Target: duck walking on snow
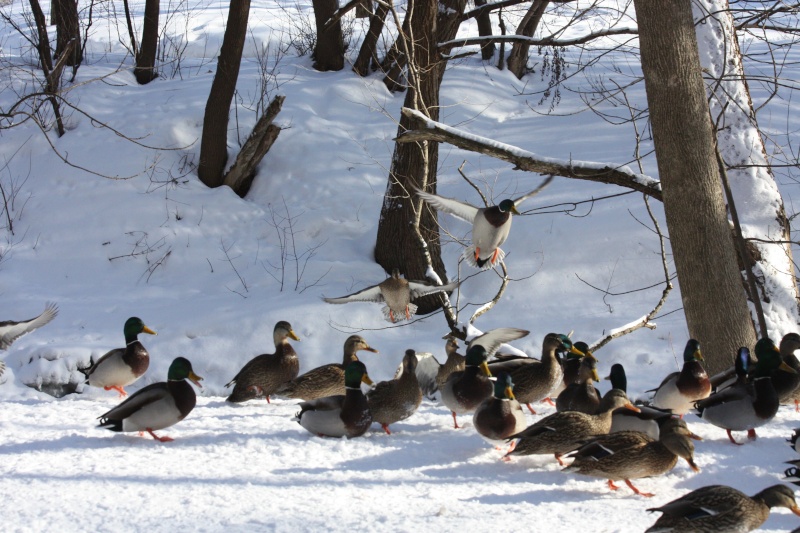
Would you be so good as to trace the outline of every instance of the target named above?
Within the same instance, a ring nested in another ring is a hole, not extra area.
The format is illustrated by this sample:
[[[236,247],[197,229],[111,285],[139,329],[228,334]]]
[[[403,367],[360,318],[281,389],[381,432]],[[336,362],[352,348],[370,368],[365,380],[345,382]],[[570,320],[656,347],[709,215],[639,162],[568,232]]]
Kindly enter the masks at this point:
[[[372,382],[367,373],[366,367],[361,361],[355,361],[348,364],[345,370],[345,381],[346,391],[344,395],[338,395],[320,398],[307,402],[300,403],[301,410],[296,414],[295,418],[302,427],[313,434],[320,436],[353,438],[363,435],[369,428],[372,422],[372,418],[367,400],[360,387],[362,382],[372,386]]]
[[[372,302],[387,303],[382,310],[387,321],[394,322],[408,320],[416,313],[417,306],[410,301],[420,297],[440,292],[450,292],[456,289],[460,282],[454,282],[444,285],[435,285],[422,281],[408,280],[400,277],[400,269],[394,268],[390,277],[378,284],[349,295],[333,298],[322,298],[325,302],[333,304],[342,304],[352,302]]]
[[[169,427],[184,419],[192,411],[196,404],[196,395],[192,387],[185,380],[189,380],[200,388],[201,377],[194,373],[190,361],[182,357],[177,357],[169,367],[167,382],[160,382],[149,385],[136,392],[116,407],[100,416],[99,426],[117,432],[147,431],[154,439],[164,442],[174,440],[169,437],[156,435],[154,431]]]
[[[683,416],[692,408],[695,402],[708,397],[711,392],[711,383],[707,373],[701,363],[703,359],[700,348],[700,344],[697,340],[691,339],[686,344],[683,355],[684,363],[680,372],[675,372],[668,375],[656,389],[652,402],[652,406],[659,409],[668,409],[674,414]]]
[[[513,383],[510,376],[506,373],[499,373],[495,382],[493,395],[482,402],[477,408],[473,416],[473,424],[477,432],[488,442],[497,446],[503,444],[508,437],[525,429],[527,425],[526,418],[521,406],[514,396],[513,391]]]
[[[772,508],[783,507],[790,509],[794,514],[800,516],[800,509],[795,500],[794,492],[786,485],[774,485],[763,490],[751,497],[731,487],[720,485],[712,485],[697,489],[660,507],[648,509],[649,512],[661,512],[662,516],[645,533],[669,532],[682,533],[746,532],[755,530],[766,521]]]
[[[506,255],[500,247],[506,240],[510,231],[512,219],[512,214],[519,214],[517,207],[525,200],[539,193],[552,180],[552,176],[546,179],[541,185],[531,192],[516,199],[504,199],[497,205],[481,208],[457,200],[436,195],[417,190],[417,194],[426,202],[438,210],[444,211],[473,224],[472,231],[472,245],[465,250],[463,257],[471,266],[482,269],[493,267]]]
[[[128,396],[124,387],[133,383],[145,373],[149,366],[150,358],[148,352],[138,339],[138,335],[142,333],[156,335],[156,332],[147,327],[139,317],[131,317],[125,322],[124,332],[126,347],[112,350],[108,352],[95,362],[91,362],[90,368],[78,369],[86,375],[86,383],[91,386],[102,387],[106,390],[117,390],[121,396]]]
[[[422,394],[415,370],[418,362],[415,350],[409,349],[405,353],[402,363],[402,371],[399,377],[394,379],[377,383],[366,395],[373,421],[379,423],[386,433],[390,435],[389,425],[410,417],[418,408],[422,399]]]
[[[259,397],[265,397],[269,404],[269,396],[273,394],[285,383],[297,377],[299,370],[299,362],[297,354],[287,339],[300,340],[293,330],[289,322],[279,321],[275,326],[273,332],[273,340],[275,347],[275,353],[259,355],[249,361],[225,387],[235,386],[226,401],[236,403],[242,402]]]

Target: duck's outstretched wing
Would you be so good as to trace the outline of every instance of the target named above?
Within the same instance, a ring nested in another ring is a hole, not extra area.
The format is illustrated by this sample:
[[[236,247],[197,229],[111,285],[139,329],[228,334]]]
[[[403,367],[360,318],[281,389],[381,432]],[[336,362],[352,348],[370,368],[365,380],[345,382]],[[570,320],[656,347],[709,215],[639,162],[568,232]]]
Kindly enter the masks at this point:
[[[446,212],[472,224],[478,212],[478,208],[472,205],[453,199],[431,194],[416,189],[417,195],[432,206],[438,210]]]
[[[445,285],[434,285],[426,282],[409,280],[409,287],[411,298],[412,300],[425,295],[440,292],[449,292],[455,290],[460,284],[459,280]]]
[[[58,308],[56,304],[52,303],[48,303],[45,309],[41,314],[34,318],[18,322],[12,321],[6,321],[0,322],[0,350],[7,350],[16,339],[45,325],[58,315]]]
[[[514,340],[527,336],[530,331],[516,328],[496,328],[476,337],[470,341],[469,346],[478,345],[483,346],[490,357],[499,349],[502,344]]]
[[[322,298],[325,302],[333,304],[342,304],[350,302],[385,302],[379,285],[375,285],[349,295],[333,298]]]
[[[519,206],[523,202],[528,199],[538,194],[543,190],[550,184],[554,177],[553,175],[550,175],[534,190],[514,200],[515,207]]]

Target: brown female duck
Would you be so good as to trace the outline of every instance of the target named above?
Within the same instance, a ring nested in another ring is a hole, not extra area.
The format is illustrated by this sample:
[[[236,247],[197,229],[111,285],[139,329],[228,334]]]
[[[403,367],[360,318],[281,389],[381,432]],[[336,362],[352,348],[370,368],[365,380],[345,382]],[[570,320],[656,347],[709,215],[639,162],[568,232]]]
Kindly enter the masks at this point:
[[[357,356],[357,351],[367,351],[375,353],[379,351],[369,346],[364,338],[358,335],[352,335],[346,339],[343,349],[343,356],[342,363],[331,363],[313,369],[283,384],[276,390],[275,394],[307,401],[327,396],[340,395],[345,394],[344,368],[351,362],[359,360]]]
[[[594,414],[599,407],[601,399],[599,391],[594,386],[594,382],[599,382],[599,376],[597,372],[597,360],[591,355],[580,358],[579,373],[577,381],[568,385],[556,398],[556,407],[557,411],[579,411],[588,414]]]
[[[440,363],[433,354],[428,353],[422,354],[417,352],[418,362],[416,372],[423,394],[431,400],[435,399],[437,393],[451,374],[457,371],[463,371],[465,367],[465,356],[458,352],[459,345],[458,339],[450,335],[445,337],[446,341],[445,347],[446,359],[444,363]]]
[[[409,349],[405,353],[402,363],[402,371],[399,377],[391,380],[379,382],[366,395],[373,421],[379,423],[386,433],[390,435],[389,425],[410,417],[418,408],[422,399],[422,392],[415,372],[418,361],[415,350]]]
[[[623,480],[636,494],[651,498],[653,494],[639,491],[629,480],[661,475],[670,471],[676,464],[679,457],[684,458],[695,473],[699,470],[693,459],[694,447],[691,439],[700,439],[690,431],[682,419],[670,418],[662,422],[659,440],[654,440],[642,432],[628,431],[599,436],[589,442],[570,455],[575,460],[562,471],[607,479],[609,488],[613,490],[619,489],[613,481]]]
[[[297,354],[289,342],[289,338],[299,341],[299,337],[295,334],[290,324],[285,321],[280,321],[274,326],[273,337],[275,348],[275,353],[256,356],[246,364],[225,387],[234,386],[233,390],[226,401],[237,403],[260,397],[266,397],[268,404],[270,395],[275,393],[281,385],[297,377],[299,370],[299,363]]]
[[[783,507],[790,509],[795,515],[800,515],[800,509],[795,501],[794,492],[786,485],[774,485],[763,490],[751,497],[731,487],[720,485],[712,485],[697,489],[660,507],[647,509],[651,512],[661,512],[662,516],[645,533],[667,532],[686,533],[748,532],[757,529],[766,521],[772,508]]]
[[[604,396],[597,414],[589,415],[576,411],[557,412],[542,419],[517,434],[512,435],[509,439],[517,439],[516,446],[505,455],[553,454],[560,465],[564,466],[561,456],[566,453],[576,450],[587,439],[594,436],[608,433],[611,426],[611,419],[613,410],[620,407],[625,407],[635,411],[639,409],[632,405],[623,391],[616,389],[612,389]]]

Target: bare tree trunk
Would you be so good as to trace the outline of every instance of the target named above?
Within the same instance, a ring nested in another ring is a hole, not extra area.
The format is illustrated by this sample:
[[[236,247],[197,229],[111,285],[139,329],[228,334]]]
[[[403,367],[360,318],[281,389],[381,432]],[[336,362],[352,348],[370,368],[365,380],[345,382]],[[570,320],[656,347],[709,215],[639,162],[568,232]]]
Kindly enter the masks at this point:
[[[755,271],[754,280],[758,286],[758,294],[750,296],[761,300],[767,327],[776,339],[795,329],[798,323],[798,295],[792,259],[790,230],[782,199],[767,159],[766,150],[758,125],[748,86],[744,74],[741,53],[728,0],[695,0],[692,4],[703,72],[708,74],[707,89],[712,119],[718,124],[717,142],[726,164],[728,177],[739,212],[745,238],[750,238],[755,257],[745,257]]]
[[[658,167],[662,186],[665,212],[689,333],[704,346],[709,371],[714,372],[729,367],[732,356],[740,346],[754,346],[756,338],[740,276],[724,203],[709,112],[701,70],[691,10],[691,0],[634,0],[639,28],[640,48]]]
[[[376,49],[379,38],[385,23],[385,19],[389,9],[389,4],[382,2],[377,5],[375,13],[370,15],[371,16],[369,28],[353,66],[353,70],[361,76],[365,76],[369,74],[371,65],[378,63]]]
[[[315,15],[317,35],[316,44],[313,55],[315,69],[321,71],[335,71],[342,70],[344,66],[344,43],[340,19],[326,29],[326,24],[331,17],[338,9],[338,0],[312,0]]]
[[[490,17],[490,12],[487,11],[480,14],[476,19],[479,35],[483,37],[492,35],[492,27]],[[481,46],[482,59],[487,61],[492,59],[496,48],[494,43],[489,42],[486,44]],[[487,4],[487,0],[475,0],[475,7],[483,6]]]
[[[55,56],[60,58],[66,49],[69,42],[74,40],[75,44],[70,48],[71,52],[65,59],[65,65],[76,67],[80,64],[82,60],[80,32],[77,5],[77,0],[54,0],[53,5],[58,5],[56,13],[53,15],[57,29],[57,34]]]
[[[57,134],[60,138],[66,133],[60,109],[59,101],[57,95],[60,90],[61,76],[67,57],[62,57],[54,66],[51,55],[51,50],[45,17],[38,0],[30,0],[31,10],[37,30],[38,40],[36,44],[45,81],[44,92],[48,101],[51,105],[55,117]],[[78,43],[68,42],[65,49],[65,55],[72,54],[71,48]]]
[[[532,37],[538,26],[546,9],[550,3],[550,0],[533,0],[528,12],[520,23],[515,34]],[[525,42],[515,42],[512,46],[507,58],[507,68],[511,72],[520,80],[527,72],[527,65],[529,54],[530,45]]]
[[[198,174],[201,181],[210,187],[217,187],[223,184],[223,173],[227,158],[227,134],[230,106],[236,87],[243,49],[246,37],[250,5],[250,0],[231,0],[227,22],[219,57],[217,68],[205,109]]]
[[[142,32],[141,47],[136,57],[136,66],[134,70],[134,74],[139,84],[147,84],[158,76],[155,68],[155,64],[158,45],[158,36],[160,4],[159,0],[146,0],[145,6],[143,28]]]
[[[426,279],[427,264],[426,253],[430,255],[432,266],[443,281],[447,279],[440,253],[440,245],[436,211],[424,208],[419,219],[419,231],[428,248],[423,247],[413,229],[416,223],[418,209],[422,209],[422,202],[414,195],[413,188],[423,189],[434,193],[436,189],[435,174],[438,157],[437,143],[423,142],[403,144],[396,142],[390,170],[389,181],[379,222],[374,259],[388,272],[397,267],[407,278]],[[413,80],[407,91],[404,106],[421,111],[432,118],[438,117],[438,107],[440,82],[433,66],[439,59],[437,48],[437,2],[433,0],[410,0],[407,21],[408,32],[403,37],[414,58],[408,64],[413,71],[409,77]],[[437,297],[424,297],[415,301],[421,314],[432,312],[441,306]],[[398,135],[411,127],[410,121],[405,115],[401,117]]]
[[[131,43],[131,51],[134,58],[138,57],[138,45],[136,39],[135,33],[133,27],[132,18],[131,14],[128,0],[123,0],[124,12],[125,10],[126,23]]]

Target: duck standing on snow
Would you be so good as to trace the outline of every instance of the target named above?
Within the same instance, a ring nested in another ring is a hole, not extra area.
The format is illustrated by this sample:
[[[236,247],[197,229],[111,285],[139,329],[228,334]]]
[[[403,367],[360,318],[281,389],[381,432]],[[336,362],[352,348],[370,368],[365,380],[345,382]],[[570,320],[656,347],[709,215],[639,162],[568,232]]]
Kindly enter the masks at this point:
[[[552,179],[551,175],[535,190],[514,200],[510,199],[503,200],[497,205],[481,208],[457,200],[436,195],[417,190],[417,195],[436,209],[446,212],[472,224],[472,245],[466,249],[463,256],[467,263],[476,268],[484,269],[493,267],[504,258],[505,254],[500,247],[506,240],[510,231],[512,219],[512,214],[520,214],[517,208],[523,201],[539,193]]]
[[[277,395],[308,401],[323,397],[345,394],[344,369],[348,363],[359,360],[357,356],[357,351],[367,351],[375,353],[379,351],[369,346],[364,338],[358,335],[351,335],[344,343],[342,364],[336,363],[323,365],[315,368],[281,385],[276,392]]]
[[[457,423],[457,415],[471,413],[486,399],[492,395],[493,387],[489,379],[492,375],[487,364],[488,358],[498,350],[502,343],[521,338],[528,335],[529,331],[515,328],[498,328],[489,331],[471,340],[466,353],[464,370],[451,373],[441,389],[441,400],[451,411],[455,429],[460,427]]]
[[[751,380],[747,378],[747,365],[749,361],[749,350],[743,347],[738,351],[735,363],[738,380],[733,384],[696,403],[698,414],[709,423],[726,430],[729,440],[738,445],[730,432],[747,430],[749,439],[753,440],[757,437],[755,428],[762,426],[774,418],[779,408],[779,398],[770,377],[776,371],[788,370],[794,372],[781,358],[777,348],[771,340],[765,338],[758,341],[756,345],[757,362],[754,371],[750,373]]]
[[[645,533],[667,532],[682,533],[746,532],[755,530],[767,520],[771,508],[780,507],[788,508],[795,514],[800,516],[800,509],[795,500],[794,492],[786,485],[773,485],[750,497],[731,487],[720,485],[713,485],[697,489],[660,507],[648,509],[649,512],[661,512],[662,516]]]
[[[652,406],[659,409],[668,409],[674,414],[683,416],[692,408],[695,402],[708,397],[711,392],[711,384],[707,373],[701,363],[703,359],[700,348],[700,343],[694,339],[690,339],[685,346],[683,357],[684,363],[681,371],[669,374],[656,389],[652,402]]]
[[[557,411],[579,411],[588,414],[594,414],[599,407],[601,396],[599,392],[594,386],[594,382],[599,382],[599,376],[597,370],[597,360],[591,355],[587,355],[581,359],[579,367],[579,376],[576,382],[568,385],[556,398],[556,407]]]
[[[58,313],[58,308],[56,304],[52,303],[48,303],[42,313],[36,317],[31,319],[20,321],[0,321],[0,350],[7,350],[16,339],[45,325],[51,321]],[[0,360],[0,377],[5,372],[5,363]]]
[[[346,391],[344,395],[338,395],[320,398],[307,402],[299,403],[301,410],[296,414],[295,419],[302,427],[313,434],[321,436],[354,438],[363,435],[369,428],[372,422],[372,418],[367,400],[360,387],[361,383],[372,384],[364,364],[358,360],[348,364],[345,370],[345,381]]]
[[[417,353],[418,363],[416,370],[417,377],[424,396],[431,400],[435,400],[435,395],[441,388],[452,373],[458,371],[463,371],[465,367],[465,356],[458,352],[459,345],[458,339],[447,334],[445,347],[446,359],[444,363],[440,363],[433,354],[427,353]]]
[[[643,433],[632,431],[620,432],[596,437],[570,455],[575,460],[562,471],[606,479],[611,490],[618,490],[613,481],[623,480],[636,494],[647,497],[652,497],[653,493],[643,493],[632,484],[629,480],[662,475],[674,468],[679,457],[685,459],[694,472],[698,472],[700,468],[693,462],[694,446],[691,439],[701,439],[690,431],[683,420],[676,418],[670,418],[663,421],[659,439],[655,440]]]
[[[604,396],[597,414],[589,415],[576,411],[569,411],[557,412],[542,419],[520,432],[509,437],[509,439],[518,439],[512,450],[507,453],[506,457],[514,455],[553,454],[560,465],[565,466],[560,456],[578,449],[588,438],[608,433],[611,426],[611,417],[614,409],[622,407],[637,411],[636,407],[631,404],[624,392],[618,389],[612,389]]]
[[[501,373],[496,376],[493,395],[482,402],[477,408],[473,416],[473,424],[477,432],[488,442],[497,446],[503,444],[508,437],[520,432],[526,428],[527,422],[521,406],[514,396],[512,378],[506,373]]]
[[[156,332],[147,327],[139,317],[131,317],[125,322],[124,332],[126,347],[114,349],[106,353],[96,362],[90,361],[91,365],[87,368],[79,369],[86,377],[86,383],[91,386],[102,387],[106,390],[117,390],[121,396],[128,396],[124,387],[133,383],[145,373],[149,366],[150,358],[148,352],[138,339],[138,335],[142,333],[156,335]]]
[[[490,363],[489,368],[492,373],[498,373],[502,371],[509,373],[515,385],[515,396],[520,403],[526,405],[532,414],[536,414],[530,403],[548,399],[561,384],[563,380],[563,370],[558,358],[557,351],[564,351],[584,355],[575,349],[567,335],[552,333],[548,333],[543,340],[541,360],[528,357],[499,357],[494,361]]]
[[[623,408],[616,409],[612,415],[612,424],[609,434],[624,431],[635,431],[644,433],[654,440],[658,440],[660,432],[659,424],[663,419],[673,416],[669,410],[660,410],[646,405],[637,405],[640,411],[636,412]],[[609,375],[605,379],[610,380],[612,388],[616,388],[627,392],[627,378],[623,365],[616,363],[611,367]]]
[[[190,361],[182,357],[177,357],[169,367],[167,382],[160,382],[149,385],[136,392],[119,405],[99,417],[99,426],[117,432],[147,431],[154,439],[163,442],[173,441],[170,437],[159,437],[153,432],[171,426],[182,420],[192,411],[196,404],[196,395],[192,387],[185,380],[189,380],[199,387],[201,378],[194,373]]]
[[[415,370],[418,362],[415,350],[409,349],[405,353],[402,363],[402,371],[399,377],[391,380],[377,383],[366,395],[373,421],[379,423],[386,433],[390,435],[389,425],[410,417],[418,408],[422,400],[422,394]]]
[[[435,285],[422,281],[408,280],[400,277],[400,270],[394,267],[390,277],[378,284],[349,295],[333,298],[322,298],[325,302],[333,304],[342,304],[352,302],[370,302],[387,303],[382,311],[387,321],[394,322],[408,320],[416,313],[417,307],[411,301],[420,297],[440,292],[450,292],[459,286],[460,282],[454,282],[444,285]]]
[[[273,339],[276,353],[259,355],[249,361],[225,387],[235,386],[226,401],[236,403],[242,402],[259,397],[265,397],[269,404],[269,396],[274,393],[285,383],[297,377],[299,370],[299,362],[297,354],[289,342],[289,338],[299,341],[299,337],[295,334],[289,322],[279,321],[275,326],[273,332]]]

